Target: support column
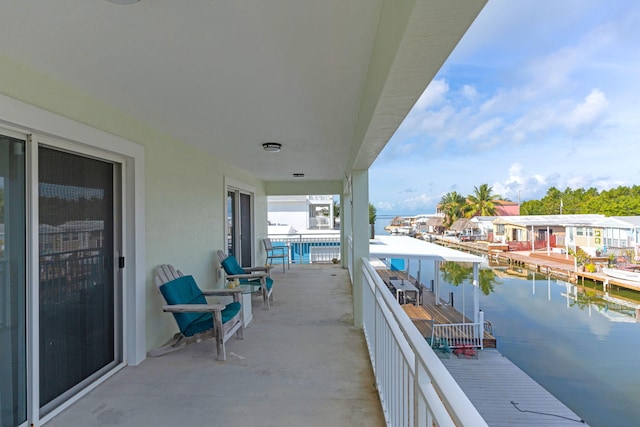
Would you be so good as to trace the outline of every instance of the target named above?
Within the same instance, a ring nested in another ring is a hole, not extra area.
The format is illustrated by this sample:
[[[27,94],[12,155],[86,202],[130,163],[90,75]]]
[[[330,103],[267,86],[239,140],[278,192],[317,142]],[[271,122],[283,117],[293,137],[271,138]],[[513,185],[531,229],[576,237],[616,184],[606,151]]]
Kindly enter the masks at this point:
[[[369,234],[368,207],[369,203],[368,184],[368,170],[352,170],[352,176],[351,203],[351,221],[352,241],[353,247],[351,256],[353,261],[353,286],[354,326],[361,328],[363,324],[363,286],[362,257],[369,257]]]
[[[344,192],[340,195],[340,236],[341,268],[348,268],[348,252],[349,250],[347,237],[351,235],[351,221],[350,196]]]

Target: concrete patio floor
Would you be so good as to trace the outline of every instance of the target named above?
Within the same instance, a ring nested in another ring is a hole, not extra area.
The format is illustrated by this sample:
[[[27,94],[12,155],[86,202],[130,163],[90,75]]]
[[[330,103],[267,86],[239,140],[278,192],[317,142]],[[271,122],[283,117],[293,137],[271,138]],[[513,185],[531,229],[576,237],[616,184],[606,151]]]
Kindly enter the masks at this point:
[[[263,309],[262,298],[257,296],[252,299],[254,320],[246,330],[244,340],[231,339],[227,344],[227,362],[216,361],[215,342],[208,340],[158,358],[148,358],[138,366],[125,368],[47,423],[46,427],[92,426],[215,426],[381,426],[385,424],[362,331],[353,326],[351,286],[347,270],[331,265],[294,265],[284,274],[276,268],[272,272],[275,299],[269,311]]]

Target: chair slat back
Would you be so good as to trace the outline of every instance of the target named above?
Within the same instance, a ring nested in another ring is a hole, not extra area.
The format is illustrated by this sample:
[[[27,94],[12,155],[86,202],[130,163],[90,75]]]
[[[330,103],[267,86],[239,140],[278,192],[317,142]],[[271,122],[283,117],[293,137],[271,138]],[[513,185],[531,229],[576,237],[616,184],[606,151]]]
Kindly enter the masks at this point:
[[[184,276],[182,272],[178,270],[173,266],[168,264],[164,264],[156,267],[156,272],[155,283],[158,288],[164,284],[177,278]]]
[[[273,246],[271,241],[270,238],[264,238],[263,241],[265,248],[266,251],[270,251],[273,250]]]
[[[229,256],[223,252],[225,251],[219,250],[217,252],[217,256],[220,263],[223,263],[221,262]]]

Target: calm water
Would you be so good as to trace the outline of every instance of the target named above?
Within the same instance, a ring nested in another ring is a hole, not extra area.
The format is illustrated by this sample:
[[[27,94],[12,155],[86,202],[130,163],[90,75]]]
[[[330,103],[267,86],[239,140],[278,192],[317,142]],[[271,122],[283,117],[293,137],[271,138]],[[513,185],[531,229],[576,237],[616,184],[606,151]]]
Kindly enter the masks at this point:
[[[498,344],[498,350],[574,411],[591,426],[640,426],[640,323],[635,323],[636,310],[605,301],[593,289],[577,288],[564,282],[538,275],[535,279],[531,276],[527,278],[497,277],[490,295],[480,295],[480,307],[485,313],[485,319],[491,321]],[[443,297],[454,291],[454,305],[461,312],[464,298],[465,313],[472,318],[473,288],[468,280],[462,288],[446,285],[441,287]]]
[[[485,319],[492,323],[493,335],[497,337],[498,350],[569,407],[593,427],[640,426],[640,324],[635,321],[636,309],[623,308],[603,300],[592,290],[577,290],[564,282],[538,275],[526,278],[498,277],[489,295],[480,294],[480,307],[485,313]],[[468,279],[462,287],[441,285],[441,298],[446,298],[449,292],[454,292],[455,307],[462,312],[464,292],[465,314],[472,319],[473,289]],[[376,234],[389,234],[383,228],[391,221],[386,218],[376,220]],[[433,268],[425,263],[421,278],[433,277]],[[566,297],[578,292],[578,300]],[[415,276],[415,265],[411,273]]]

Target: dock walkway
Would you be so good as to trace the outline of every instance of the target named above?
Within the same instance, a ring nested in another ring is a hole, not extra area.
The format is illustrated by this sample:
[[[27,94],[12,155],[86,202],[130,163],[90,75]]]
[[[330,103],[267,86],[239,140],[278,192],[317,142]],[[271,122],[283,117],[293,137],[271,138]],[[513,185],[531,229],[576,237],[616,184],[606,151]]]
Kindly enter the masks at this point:
[[[440,359],[490,427],[513,426],[576,426],[576,423],[587,425],[580,417],[495,349],[484,349],[478,353],[478,358],[460,358],[453,356]]]

